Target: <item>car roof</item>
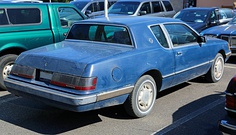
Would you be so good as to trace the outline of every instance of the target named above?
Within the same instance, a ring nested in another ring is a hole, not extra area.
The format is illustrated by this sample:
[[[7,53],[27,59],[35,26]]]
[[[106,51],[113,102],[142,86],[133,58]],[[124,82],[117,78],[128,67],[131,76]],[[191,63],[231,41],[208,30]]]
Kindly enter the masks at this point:
[[[106,17],[101,18],[89,19],[80,21],[80,22],[84,23],[99,23],[112,24],[125,25],[127,26],[141,24],[147,23],[145,24],[153,24],[170,22],[174,22],[178,23],[180,22],[184,23],[181,20],[172,18],[164,17],[158,17],[142,16],[114,16],[116,17],[112,17],[104,18]]]
[[[186,8],[182,10],[211,10],[220,9],[216,7],[192,7],[190,8]]]

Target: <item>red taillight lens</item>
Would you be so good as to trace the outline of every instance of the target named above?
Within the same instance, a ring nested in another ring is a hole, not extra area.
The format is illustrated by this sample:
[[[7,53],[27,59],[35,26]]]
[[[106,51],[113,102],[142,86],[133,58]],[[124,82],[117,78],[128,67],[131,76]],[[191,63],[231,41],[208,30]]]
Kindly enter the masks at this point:
[[[236,89],[236,76],[234,76],[230,81],[227,87],[226,92],[226,107],[230,109],[235,109],[236,111],[236,95],[235,97]]]
[[[34,68],[29,67],[15,64],[15,66],[14,64],[11,70],[10,74],[18,76],[29,79],[33,79],[34,78],[35,70]]]
[[[236,100],[234,95],[230,94],[226,94],[226,107],[230,109],[236,109]]]
[[[86,78],[73,76],[74,75],[69,75],[57,73],[53,73],[53,76],[50,83],[54,85],[60,86],[62,87],[66,87],[78,90],[94,90],[96,87],[97,82],[97,78],[95,77]]]
[[[236,93],[236,76],[234,76],[230,81],[227,87],[226,92],[227,93],[232,93],[230,94]]]

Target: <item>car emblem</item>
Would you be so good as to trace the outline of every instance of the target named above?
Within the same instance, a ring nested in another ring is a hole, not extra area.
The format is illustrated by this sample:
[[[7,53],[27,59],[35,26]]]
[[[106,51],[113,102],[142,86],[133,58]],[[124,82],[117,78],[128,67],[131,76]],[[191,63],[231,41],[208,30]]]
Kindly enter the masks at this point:
[[[153,43],[153,39],[151,38],[149,38],[149,42],[152,43]]]
[[[48,63],[47,62],[43,65],[46,67],[47,67]]]

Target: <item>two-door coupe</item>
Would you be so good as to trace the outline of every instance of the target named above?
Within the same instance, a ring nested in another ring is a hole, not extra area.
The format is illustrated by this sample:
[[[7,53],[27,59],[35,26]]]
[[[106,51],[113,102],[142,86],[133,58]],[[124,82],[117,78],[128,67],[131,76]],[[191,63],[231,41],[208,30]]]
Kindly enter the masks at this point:
[[[87,20],[76,23],[72,26],[65,41],[24,52],[17,58],[9,76],[6,80],[5,84],[9,92],[19,96],[37,99],[51,105],[68,110],[80,112],[97,109],[120,104],[124,104],[126,110],[129,115],[136,117],[143,117],[150,113],[153,107],[158,92],[197,77],[204,76],[211,82],[216,82],[220,80],[223,74],[225,61],[227,60],[231,53],[227,42],[219,39],[207,39],[199,34],[182,21],[170,18],[148,17],[117,17],[115,18],[100,18]]]

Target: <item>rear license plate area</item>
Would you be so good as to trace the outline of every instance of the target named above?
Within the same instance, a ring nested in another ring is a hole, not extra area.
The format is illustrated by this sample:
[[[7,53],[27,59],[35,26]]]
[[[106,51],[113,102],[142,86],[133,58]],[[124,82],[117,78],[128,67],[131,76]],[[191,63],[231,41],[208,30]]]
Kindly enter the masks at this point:
[[[54,73],[50,72],[41,70],[39,72],[39,80],[45,82],[50,82],[52,78],[53,74]]]

